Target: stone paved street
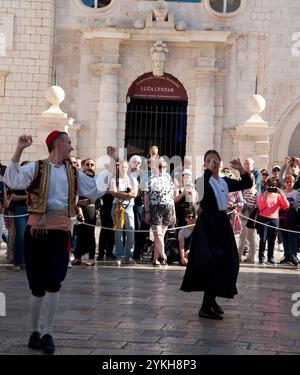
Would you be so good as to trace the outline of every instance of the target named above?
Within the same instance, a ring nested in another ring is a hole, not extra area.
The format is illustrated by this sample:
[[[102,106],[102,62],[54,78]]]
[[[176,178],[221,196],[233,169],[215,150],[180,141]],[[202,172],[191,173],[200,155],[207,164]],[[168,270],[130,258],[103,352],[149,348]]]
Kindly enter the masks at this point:
[[[203,293],[184,293],[178,290],[185,270],[178,266],[169,266],[156,269],[149,265],[126,266],[118,268],[108,262],[99,264],[95,267],[78,266],[70,269],[64,283],[54,331],[54,338],[56,345],[56,354],[105,355],[120,354],[124,355],[207,354],[300,354],[300,317],[292,316],[291,309],[294,302],[290,299],[293,293],[300,291],[300,269],[268,268],[241,266],[238,285],[239,295],[233,300],[219,300],[226,311],[224,321],[214,321],[198,318],[198,311]],[[25,271],[16,272],[10,265],[1,264],[0,269],[0,291],[5,293],[7,306],[6,317],[0,317],[0,354],[41,354],[26,347],[29,333],[29,296]]]

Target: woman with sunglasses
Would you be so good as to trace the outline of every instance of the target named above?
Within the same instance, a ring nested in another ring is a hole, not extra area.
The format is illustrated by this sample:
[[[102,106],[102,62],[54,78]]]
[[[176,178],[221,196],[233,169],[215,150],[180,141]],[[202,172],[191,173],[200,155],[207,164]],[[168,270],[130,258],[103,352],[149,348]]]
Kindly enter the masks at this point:
[[[219,153],[214,150],[208,150],[205,155],[204,160],[204,174],[201,178],[197,180],[196,187],[199,195],[201,212],[198,217],[192,237],[191,249],[189,255],[189,259],[183,281],[180,289],[187,292],[198,291],[204,291],[204,295],[201,308],[198,316],[210,319],[222,320],[223,309],[218,305],[215,299],[216,297],[233,298],[237,293],[236,283],[239,269],[239,257],[232,227],[226,212],[229,192],[247,189],[252,186],[252,180],[250,176],[243,167],[239,159],[235,159],[231,161],[231,168],[238,170],[242,180],[231,179],[227,177],[220,177],[220,171],[221,159]]]
[[[165,248],[164,239],[168,226],[175,223],[176,219],[174,203],[174,196],[176,195],[173,184],[170,178],[166,173],[167,165],[164,159],[160,158],[161,159],[154,159],[152,163],[153,171],[154,173],[150,175],[145,188],[144,202],[146,214],[145,217],[145,222],[151,225],[154,235],[154,249],[153,264],[154,266],[167,265],[167,258],[165,252]]]

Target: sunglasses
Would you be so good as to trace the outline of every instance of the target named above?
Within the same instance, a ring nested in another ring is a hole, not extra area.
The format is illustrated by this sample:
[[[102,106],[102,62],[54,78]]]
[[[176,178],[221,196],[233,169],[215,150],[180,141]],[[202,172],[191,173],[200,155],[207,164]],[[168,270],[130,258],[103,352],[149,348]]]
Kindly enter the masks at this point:
[[[262,173],[262,176],[268,176],[270,175],[266,173]]]

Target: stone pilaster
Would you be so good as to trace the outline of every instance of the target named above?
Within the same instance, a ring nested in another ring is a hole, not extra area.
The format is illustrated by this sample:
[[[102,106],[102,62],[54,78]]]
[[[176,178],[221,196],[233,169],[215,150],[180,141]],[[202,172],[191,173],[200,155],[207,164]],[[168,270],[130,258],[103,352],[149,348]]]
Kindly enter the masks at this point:
[[[199,167],[203,164],[203,156],[208,149],[214,148],[214,138],[215,128],[214,124],[215,116],[215,75],[218,71],[215,67],[215,58],[198,58],[198,67],[194,71],[197,80],[196,99],[194,110],[194,121],[192,133],[193,142],[192,147],[193,160],[196,161],[196,174],[200,173]]]
[[[106,154],[106,146],[111,145],[118,146],[117,142],[118,122],[118,95],[119,89],[118,76],[121,66],[118,62],[119,58],[119,41],[113,41],[111,40],[103,43],[103,49],[102,60],[101,62],[90,65],[90,70],[93,77],[92,81],[95,89],[96,94],[94,97],[94,102],[92,106],[94,113],[93,119],[91,126],[91,143],[90,154],[97,159],[98,158]]]

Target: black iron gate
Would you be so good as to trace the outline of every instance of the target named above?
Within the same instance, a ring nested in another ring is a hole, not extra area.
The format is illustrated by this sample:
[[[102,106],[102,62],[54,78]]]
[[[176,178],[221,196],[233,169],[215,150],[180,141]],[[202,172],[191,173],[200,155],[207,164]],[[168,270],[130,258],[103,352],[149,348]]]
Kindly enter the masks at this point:
[[[181,101],[154,100],[136,99],[132,99],[127,106],[126,125],[125,145],[129,157],[135,154],[146,156],[147,158],[149,149],[153,145],[157,145],[159,149],[159,155],[165,155],[171,157],[177,155],[184,159],[186,148],[187,111],[187,101]]]

